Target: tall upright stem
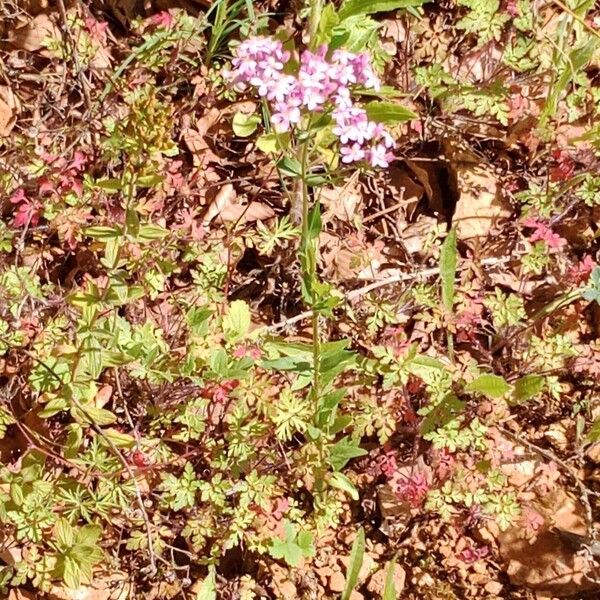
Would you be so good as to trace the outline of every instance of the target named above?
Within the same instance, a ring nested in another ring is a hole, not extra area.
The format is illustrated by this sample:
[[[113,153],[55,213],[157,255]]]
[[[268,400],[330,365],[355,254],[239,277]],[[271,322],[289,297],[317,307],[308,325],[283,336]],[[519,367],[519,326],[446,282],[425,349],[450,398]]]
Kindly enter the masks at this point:
[[[322,0],[310,0],[310,4],[309,25],[308,29],[309,39],[309,46],[314,48],[314,44],[319,24],[322,7]]]
[[[307,179],[308,171],[308,146],[309,142],[305,141],[302,146],[301,157],[302,179],[301,178],[302,194],[302,232],[307,260],[305,260],[306,270],[311,282],[316,281],[316,257],[318,242],[309,239],[309,200]],[[318,311],[314,310],[314,306],[310,306],[313,308],[312,315],[313,377],[313,392],[316,403],[319,397],[320,345],[319,318]],[[308,247],[309,244],[313,245],[313,249]],[[315,412],[317,408],[315,405]]]

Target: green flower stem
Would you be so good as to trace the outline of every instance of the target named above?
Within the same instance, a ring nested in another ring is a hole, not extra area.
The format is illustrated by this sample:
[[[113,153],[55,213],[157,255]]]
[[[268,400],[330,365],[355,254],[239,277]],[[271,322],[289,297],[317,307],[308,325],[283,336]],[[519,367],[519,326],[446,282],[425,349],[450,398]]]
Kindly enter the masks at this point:
[[[305,276],[309,277],[312,283],[316,278],[315,266],[318,242],[309,239],[309,199],[307,179],[308,175],[308,148],[309,142],[305,141],[302,146],[301,159],[302,175],[301,179],[302,207],[302,236],[306,254],[312,254],[311,260],[306,260],[307,270]],[[314,296],[310,307],[312,310],[312,328],[313,338],[312,342],[313,348],[313,391],[315,398],[315,404],[318,404],[319,390],[320,335],[319,326],[319,315],[314,306]]]
[[[310,4],[309,25],[308,29],[309,39],[309,46],[313,47],[317,32],[320,20],[322,8],[322,0],[310,0]]]

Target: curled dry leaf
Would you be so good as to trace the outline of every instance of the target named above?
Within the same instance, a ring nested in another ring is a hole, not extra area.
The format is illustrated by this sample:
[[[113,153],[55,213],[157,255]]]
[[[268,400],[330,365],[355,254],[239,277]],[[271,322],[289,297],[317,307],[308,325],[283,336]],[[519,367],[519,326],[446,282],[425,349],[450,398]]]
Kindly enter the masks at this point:
[[[320,192],[320,199],[322,203],[326,208],[322,218],[324,222],[328,222],[333,216],[344,222],[351,222],[357,212],[357,209],[362,200],[362,196],[357,187],[358,171],[356,175],[351,177],[343,186],[327,187],[322,188]]]
[[[500,218],[509,218],[511,212],[503,201],[501,191],[494,175],[482,167],[469,164],[457,164],[456,169],[460,198],[456,206],[453,221],[457,226],[457,234],[459,239],[466,240],[487,235]]]
[[[20,104],[17,98],[8,86],[0,86],[0,136],[8,136],[14,127],[17,121],[17,117],[20,110]]]
[[[544,517],[545,523],[533,543],[523,538],[521,527],[513,527],[498,535],[500,554],[507,563],[507,573],[512,583],[561,596],[579,593],[598,587],[590,578],[599,574],[589,572],[587,559],[566,543],[556,530],[566,531],[577,535],[586,536],[586,530],[583,505],[561,487],[543,498],[544,506],[536,506],[536,510]]]
[[[61,38],[61,33],[59,28],[53,21],[48,14],[42,13],[37,15],[34,19],[23,27],[14,30],[9,33],[9,42],[13,47],[31,52],[37,51],[45,47],[48,40]]]
[[[237,194],[232,184],[227,184],[222,187],[209,207],[203,221],[203,226],[207,226],[215,219],[220,222],[249,222],[262,221],[273,217],[275,213],[270,207],[262,203],[253,201],[248,204],[237,201]]]
[[[217,109],[212,107],[203,117],[199,119],[194,127],[188,124],[184,124],[181,135],[184,142],[193,156],[193,161],[195,166],[205,166],[211,163],[218,163],[220,159],[212,150],[206,139],[209,130],[218,123],[221,112]]]
[[[98,392],[94,400],[95,406],[101,408],[105,406],[109,401],[112,395],[113,391],[112,386],[107,384],[102,387]]]

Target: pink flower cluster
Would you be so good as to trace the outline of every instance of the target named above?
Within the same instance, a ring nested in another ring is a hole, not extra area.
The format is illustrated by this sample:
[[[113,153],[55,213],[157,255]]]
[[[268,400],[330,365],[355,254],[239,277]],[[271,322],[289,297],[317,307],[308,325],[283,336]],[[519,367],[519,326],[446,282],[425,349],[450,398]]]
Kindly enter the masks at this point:
[[[332,52],[329,59],[327,46],[323,45],[314,53],[307,50],[302,52],[297,75],[286,74],[285,69],[290,57],[280,41],[267,37],[253,37],[242,42],[236,50],[232,63],[233,69],[225,74],[237,90],[244,91],[249,85],[255,88],[259,96],[268,100],[272,109],[271,121],[276,132],[283,133],[300,124],[303,114],[330,111],[334,121],[333,133],[338,137],[341,144],[341,160],[345,163],[365,161],[375,167],[387,167],[393,158],[392,150],[395,146],[395,142],[383,125],[369,121],[366,110],[354,104],[351,92],[352,85],[378,90],[381,84],[372,67],[368,53],[357,54],[338,49]]]

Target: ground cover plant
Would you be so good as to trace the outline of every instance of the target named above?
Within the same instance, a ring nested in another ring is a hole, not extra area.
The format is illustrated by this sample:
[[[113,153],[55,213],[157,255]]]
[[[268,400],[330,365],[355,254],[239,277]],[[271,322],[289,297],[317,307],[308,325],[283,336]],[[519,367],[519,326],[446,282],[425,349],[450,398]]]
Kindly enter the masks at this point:
[[[0,12],[0,595],[15,599],[329,599],[596,598],[600,592],[598,512],[600,445],[600,268],[598,264],[600,209],[600,12],[593,0],[259,0],[4,1]]]

